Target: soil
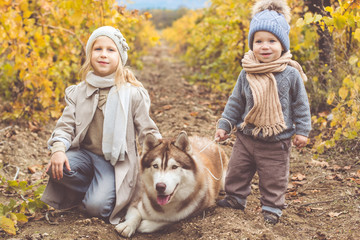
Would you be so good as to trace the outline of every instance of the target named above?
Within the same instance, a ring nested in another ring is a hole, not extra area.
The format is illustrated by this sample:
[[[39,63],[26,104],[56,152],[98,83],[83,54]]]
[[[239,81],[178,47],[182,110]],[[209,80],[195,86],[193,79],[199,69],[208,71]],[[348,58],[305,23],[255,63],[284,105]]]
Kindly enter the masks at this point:
[[[260,208],[258,182],[255,176],[252,186],[252,193],[248,198],[248,204],[245,211],[221,208],[214,206],[205,211],[200,215],[181,221],[158,232],[150,234],[136,233],[132,239],[136,240],[153,239],[262,239],[360,239],[360,155],[358,150],[346,150],[328,153],[314,160],[309,148],[299,150],[292,148],[290,180],[287,196],[288,206],[278,224],[274,225],[264,224]],[[164,137],[173,137],[183,130],[190,135],[198,135],[212,139],[216,128],[216,121],[220,116],[227,99],[224,94],[213,93],[204,87],[188,84],[185,77],[191,74],[187,67],[173,56],[164,44],[154,48],[149,55],[143,58],[144,68],[136,74],[148,90],[152,101],[151,115]],[[0,127],[0,165],[3,165],[0,175],[10,180],[15,176],[17,167],[20,171],[16,179],[32,182],[43,179],[45,184],[48,178],[42,174],[49,159],[46,142],[54,126],[54,121],[43,127],[33,123],[26,126],[18,125],[8,126],[1,122]],[[11,239],[123,239],[116,232],[113,226],[97,218],[90,218],[77,210],[59,211],[51,208],[46,211],[31,217],[29,222],[19,225],[17,235],[11,236],[0,230],[0,238]],[[5,187],[0,186],[0,201],[7,204],[11,198],[22,201],[21,197],[5,195]],[[229,156],[235,139],[233,136],[222,145]]]

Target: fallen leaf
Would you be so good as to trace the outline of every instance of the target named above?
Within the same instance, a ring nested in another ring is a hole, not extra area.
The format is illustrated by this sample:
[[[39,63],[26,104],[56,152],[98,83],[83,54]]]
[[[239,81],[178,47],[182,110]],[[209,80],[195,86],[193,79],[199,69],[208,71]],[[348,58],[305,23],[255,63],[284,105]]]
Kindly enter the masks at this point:
[[[341,169],[341,167],[337,165],[333,165],[332,169],[335,171],[337,171]]]
[[[0,216],[0,227],[7,233],[11,235],[16,235],[16,231],[15,224],[11,219],[7,218],[4,216]]]
[[[288,186],[287,187],[288,191],[294,190],[295,188],[295,187],[292,183],[288,183]]]
[[[342,175],[338,174],[336,174],[335,177],[335,179],[339,181],[343,181],[344,179]]]
[[[321,161],[313,160],[313,158],[309,164],[314,166],[318,166],[323,168],[327,168],[329,167],[329,163]]]
[[[335,175],[333,174],[334,175],[329,175],[325,177],[325,179],[330,180],[331,180],[335,179]]]
[[[39,123],[35,122],[29,122],[28,125],[29,129],[31,132],[35,132],[35,133],[40,131],[42,130],[40,126],[39,127]]]
[[[29,166],[28,168],[29,172],[33,174],[34,173],[39,171],[42,170],[43,166],[41,165],[32,165],[34,166]]]
[[[324,177],[328,180],[334,180],[343,181],[344,179],[342,175],[338,174],[333,174],[329,176]]]
[[[296,199],[292,201],[294,202],[292,203],[302,203],[302,200],[298,199]]]
[[[166,105],[162,107],[164,110],[170,110],[172,107],[172,105]]]
[[[302,186],[307,182],[305,181],[293,181],[292,183],[297,186]]]
[[[351,168],[351,166],[344,166],[344,168],[342,169],[346,170],[350,170]]]
[[[306,177],[306,176],[300,173],[299,173],[291,178],[293,179],[291,180],[297,180],[301,181],[307,178]]]
[[[337,213],[335,212],[332,212],[328,213],[328,217],[329,215],[332,219],[332,217],[337,217],[341,214],[343,213],[341,212]]]
[[[196,117],[198,114],[198,112],[191,112],[190,115],[194,117]]]
[[[323,210],[323,208],[321,207],[312,207],[312,210]]]
[[[289,192],[289,195],[292,197],[294,197],[298,195],[296,191],[292,191],[294,192]]]

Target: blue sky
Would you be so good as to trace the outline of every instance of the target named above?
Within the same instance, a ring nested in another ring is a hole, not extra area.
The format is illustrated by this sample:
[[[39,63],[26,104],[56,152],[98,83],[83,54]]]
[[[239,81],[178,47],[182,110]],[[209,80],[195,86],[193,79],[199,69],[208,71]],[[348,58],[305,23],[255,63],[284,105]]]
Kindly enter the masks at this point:
[[[210,4],[210,0],[118,0],[116,1],[121,5],[126,5],[128,9],[140,9],[138,10],[147,9],[159,8],[162,9],[175,9],[182,6],[186,7],[190,9],[204,8]]]

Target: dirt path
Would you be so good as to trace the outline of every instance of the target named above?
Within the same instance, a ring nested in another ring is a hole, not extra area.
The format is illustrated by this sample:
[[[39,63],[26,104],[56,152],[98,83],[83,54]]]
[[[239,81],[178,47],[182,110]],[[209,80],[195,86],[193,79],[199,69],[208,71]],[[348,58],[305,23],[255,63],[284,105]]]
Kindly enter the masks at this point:
[[[328,156],[320,161],[314,161],[306,150],[300,153],[294,149],[291,160],[291,182],[287,199],[289,206],[284,212],[281,222],[274,226],[265,225],[260,212],[258,187],[256,179],[252,186],[252,195],[249,196],[247,209],[243,212],[238,210],[226,209],[215,207],[208,210],[202,215],[180,222],[154,234],[136,234],[132,239],[136,240],[155,239],[160,240],[177,239],[264,239],[359,239],[360,233],[360,202],[359,197],[360,187],[360,161],[356,154],[336,156]],[[190,135],[198,135],[212,138],[215,130],[216,120],[219,118],[227,97],[215,95],[203,88],[189,85],[183,76],[188,70],[183,64],[169,55],[169,50],[164,46],[160,46],[153,49],[149,56],[144,57],[144,69],[137,75],[148,90],[152,99],[151,114],[164,137],[176,136],[180,131],[185,130]],[[11,237],[0,231],[0,238],[11,239],[123,239],[118,236],[113,227],[96,218],[88,218],[84,215],[74,210],[68,211],[58,211],[52,210],[48,212],[49,221],[45,219],[45,214],[40,214],[20,228],[17,236]],[[18,127],[10,131],[2,124],[0,129],[6,129],[0,132],[0,164],[6,164],[6,173],[3,168],[0,174],[10,179],[14,174],[15,166],[20,167],[19,179],[39,179],[42,172],[42,168],[48,161],[46,146],[46,141],[50,134],[53,124],[38,131]],[[233,138],[222,146],[230,156]],[[3,194],[4,189],[0,189],[0,202],[6,202],[10,199]],[[35,173],[30,174],[28,170],[29,165],[35,168]]]

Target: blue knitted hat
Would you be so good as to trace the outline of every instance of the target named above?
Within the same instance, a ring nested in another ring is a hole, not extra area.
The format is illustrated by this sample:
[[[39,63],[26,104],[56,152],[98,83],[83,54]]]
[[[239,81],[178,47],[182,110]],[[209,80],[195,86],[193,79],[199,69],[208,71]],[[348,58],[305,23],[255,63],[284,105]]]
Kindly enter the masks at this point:
[[[88,40],[86,47],[86,55],[89,55],[90,52],[94,42],[99,36],[106,36],[113,40],[113,41],[117,47],[118,51],[119,51],[123,67],[126,64],[128,57],[127,51],[130,49],[125,39],[119,30],[113,27],[109,26],[104,26],[95,30],[91,35]]]
[[[290,19],[290,10],[285,1],[277,0],[261,0],[254,5],[253,14],[255,13],[251,21],[249,30],[248,41],[249,47],[252,51],[253,47],[254,34],[258,31],[266,31],[271,33],[275,35],[279,40],[284,48],[285,52],[289,50],[290,46],[289,34],[290,28],[288,22]]]

